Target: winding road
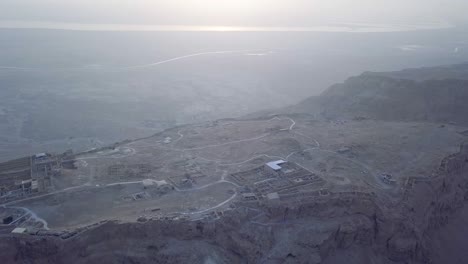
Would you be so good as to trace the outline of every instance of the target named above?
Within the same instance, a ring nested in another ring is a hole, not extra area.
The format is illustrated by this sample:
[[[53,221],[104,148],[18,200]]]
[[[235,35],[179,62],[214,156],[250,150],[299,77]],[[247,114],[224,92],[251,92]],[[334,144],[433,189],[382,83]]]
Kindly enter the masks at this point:
[[[220,160],[210,160],[200,156],[195,157],[217,163],[222,166],[233,166],[245,164],[255,159],[265,157],[273,159],[273,158],[288,160],[295,155],[301,153],[315,150],[333,154],[337,153],[329,150],[322,149],[319,142],[315,139],[300,133],[294,129],[297,123],[294,119],[287,117],[281,118],[276,116],[267,121],[288,119],[291,123],[289,127],[278,129],[281,131],[288,131],[308,139],[314,142],[316,146],[292,152],[285,157],[268,155],[269,154],[258,154],[243,161],[228,163],[224,163]],[[48,196],[70,191],[74,191],[85,188],[99,188],[120,185],[138,184],[144,182],[145,180],[139,181],[117,182],[95,186],[90,184],[86,184],[65,189],[37,196],[11,202],[0,205],[4,207],[13,204],[30,200],[42,198]],[[245,142],[250,142],[262,139],[272,134],[267,133],[255,137],[222,143],[182,149],[178,149],[171,146],[167,148],[169,150],[185,152],[195,150],[201,150]],[[242,187],[237,184],[225,179],[227,171],[224,171],[219,180],[205,185],[189,189],[180,189],[174,185],[174,190],[178,192],[188,192],[199,191],[215,185],[225,183],[230,184],[236,187]],[[176,212],[184,215],[202,214],[221,207],[230,202],[239,195],[236,191],[231,197],[212,207],[194,212]],[[10,207],[21,209],[26,212],[23,217],[27,216],[43,224],[44,228],[48,230],[48,225],[45,220],[37,216],[34,212],[27,208],[23,207]],[[133,148],[124,147],[131,151],[126,151],[126,155],[119,156],[115,157],[102,155],[95,155],[95,156],[79,158],[81,160],[103,158],[123,158],[137,153]],[[375,173],[367,165],[355,160],[339,156],[342,158],[361,166],[371,174]],[[177,133],[179,137],[171,143],[172,144],[184,139],[184,135],[180,129]],[[383,187],[365,181],[366,183],[375,188],[383,189]],[[301,167],[303,166],[296,162]],[[153,179],[146,179],[151,181]]]
[[[154,67],[160,65],[190,58],[201,56],[219,54],[226,54],[243,53],[255,51],[266,51],[262,49],[251,49],[249,50],[234,50],[214,51],[202,52],[185,55],[146,64],[126,66],[120,67],[99,67],[95,68],[85,67],[80,67],[58,68],[43,68],[27,67],[5,66],[0,66],[0,69],[9,70],[32,71],[75,71],[80,70],[85,71],[108,70],[114,71],[117,70],[134,70]]]

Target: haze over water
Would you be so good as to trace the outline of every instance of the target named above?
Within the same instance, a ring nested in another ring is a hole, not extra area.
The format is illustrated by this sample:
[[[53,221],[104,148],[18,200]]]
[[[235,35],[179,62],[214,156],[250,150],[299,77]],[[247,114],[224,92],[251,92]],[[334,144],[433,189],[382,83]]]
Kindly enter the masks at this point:
[[[280,27],[274,26],[265,27],[253,26],[209,26],[187,25],[156,25],[134,24],[95,24],[73,23],[38,21],[0,21],[0,28],[13,29],[53,29],[70,30],[93,31],[189,31],[196,31],[235,32],[362,32],[391,32],[440,29],[454,27],[447,23],[406,24],[383,24],[361,23],[335,23],[312,26],[301,26],[297,27],[291,26],[284,26]]]
[[[245,115],[253,112],[287,106],[319,94],[329,86],[365,71],[385,71],[413,67],[458,63],[468,60],[468,36],[464,27],[466,3],[456,0],[457,8],[426,1],[336,0],[268,0],[140,0],[131,2],[114,0],[46,0],[40,1],[18,0],[0,0],[0,120],[0,144],[4,144],[0,152],[0,160],[40,151],[60,151],[70,148],[88,148],[130,138],[143,137],[176,125]]]

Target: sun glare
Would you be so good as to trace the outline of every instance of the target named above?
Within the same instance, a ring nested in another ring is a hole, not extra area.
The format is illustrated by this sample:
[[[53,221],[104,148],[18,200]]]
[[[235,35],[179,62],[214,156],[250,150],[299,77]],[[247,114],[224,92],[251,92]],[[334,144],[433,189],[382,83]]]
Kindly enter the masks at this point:
[[[255,9],[259,7],[263,1],[241,0],[232,1],[232,0],[187,0],[180,4],[186,5],[196,9],[209,11],[213,12],[220,12],[241,11],[246,11]]]
[[[247,13],[251,14],[262,10],[262,6],[269,4],[267,2],[262,0],[258,1],[246,0],[234,0],[236,1],[228,0],[175,0],[170,3],[171,8],[176,10],[183,11],[208,16],[221,16],[242,15]]]

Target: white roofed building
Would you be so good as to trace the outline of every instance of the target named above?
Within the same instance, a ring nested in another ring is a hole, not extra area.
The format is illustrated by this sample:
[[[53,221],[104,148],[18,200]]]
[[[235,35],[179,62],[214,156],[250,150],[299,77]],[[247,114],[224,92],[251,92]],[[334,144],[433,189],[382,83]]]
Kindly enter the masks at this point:
[[[265,164],[265,169],[266,167],[267,172],[274,173],[276,174],[277,173],[281,171],[282,167],[279,165],[281,165],[287,162],[283,160],[278,160],[276,161],[272,161]]]
[[[39,153],[35,155],[35,157],[36,159],[45,158],[47,157],[47,154],[45,153]]]

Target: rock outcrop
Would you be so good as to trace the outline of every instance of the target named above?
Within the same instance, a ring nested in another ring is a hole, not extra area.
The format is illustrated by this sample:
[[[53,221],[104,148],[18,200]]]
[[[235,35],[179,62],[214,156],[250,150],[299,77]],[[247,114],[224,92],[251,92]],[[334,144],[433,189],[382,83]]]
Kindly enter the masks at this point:
[[[359,76],[350,78],[343,83],[334,85],[325,91],[319,96],[309,98],[295,106],[286,109],[285,111],[292,113],[310,113],[333,119],[347,118],[351,119],[364,118],[393,121],[409,121],[447,123],[454,123],[464,125],[468,125],[468,114],[468,81],[466,76],[461,76],[459,72],[468,72],[468,63],[450,68],[452,73],[446,78],[429,79],[422,73],[432,70],[428,69],[408,73],[404,72],[386,73],[365,73]],[[455,71],[456,67],[461,67],[460,71]]]
[[[340,259],[349,263],[433,263],[435,249],[431,238],[442,228],[448,224],[452,216],[463,207],[468,196],[468,147],[463,145],[459,153],[449,156],[443,160],[440,167],[431,178],[421,179],[409,178],[408,189],[401,201],[392,207],[385,207],[377,196],[333,196],[305,204],[270,206],[266,215],[269,224],[261,224],[253,221],[254,217],[247,208],[240,207],[228,213],[218,221],[210,222],[167,221],[161,220],[142,223],[128,223],[108,222],[64,241],[58,237],[40,238],[33,236],[20,236],[1,239],[0,259],[5,263],[178,263],[339,263]]]

